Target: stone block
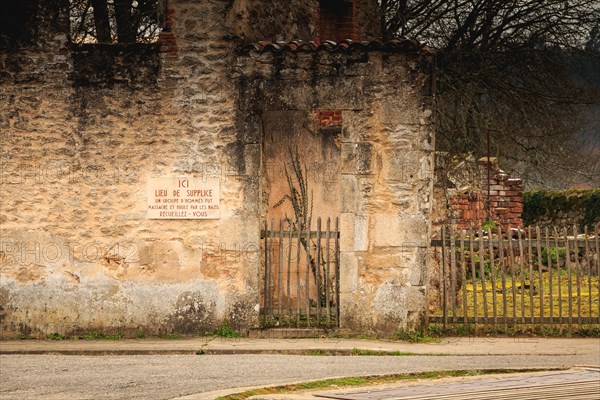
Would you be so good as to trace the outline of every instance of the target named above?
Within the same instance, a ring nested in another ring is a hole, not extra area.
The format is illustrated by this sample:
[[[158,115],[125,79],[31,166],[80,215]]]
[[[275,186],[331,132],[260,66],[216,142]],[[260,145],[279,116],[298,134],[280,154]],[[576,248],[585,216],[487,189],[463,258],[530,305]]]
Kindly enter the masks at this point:
[[[341,172],[347,174],[355,174],[360,175],[373,173],[373,162],[375,149],[372,143],[368,142],[361,142],[357,143],[342,143],[341,166]]]
[[[398,323],[406,318],[407,306],[408,287],[390,283],[384,283],[377,288],[375,295],[372,313],[381,315],[386,321]]]
[[[341,251],[340,254],[340,292],[345,293],[354,292],[358,286],[358,260],[354,252]]]
[[[367,251],[369,244],[368,236],[369,228],[369,219],[367,215],[356,215],[355,221],[354,238],[354,250],[358,252],[363,251]]]
[[[375,247],[401,247],[407,243],[413,243],[427,248],[427,232],[428,226],[425,216],[421,215],[391,215],[379,214],[374,216],[374,227],[372,232]]]
[[[339,197],[341,202],[341,212],[344,213],[348,212],[352,213],[356,212],[357,206],[357,180],[355,176],[351,175],[344,174],[340,176],[340,193]]]
[[[427,301],[426,298],[426,291],[424,286],[413,286],[408,288],[407,292],[407,296],[406,307],[407,311],[416,311],[421,312],[425,310]]]
[[[356,218],[355,214],[351,213],[341,213],[340,218],[340,251],[345,252],[343,251],[350,252],[354,251],[354,234],[355,230]]]

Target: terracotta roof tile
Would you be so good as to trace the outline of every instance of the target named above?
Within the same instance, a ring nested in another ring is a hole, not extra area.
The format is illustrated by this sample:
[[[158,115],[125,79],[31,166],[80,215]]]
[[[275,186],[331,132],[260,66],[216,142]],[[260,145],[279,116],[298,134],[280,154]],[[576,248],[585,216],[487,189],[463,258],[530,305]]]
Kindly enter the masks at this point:
[[[395,38],[387,41],[376,40],[370,41],[353,41],[348,39],[337,42],[328,40],[320,42],[311,41],[307,42],[296,40],[288,42],[277,42],[263,41],[244,46],[241,50],[246,52],[253,51],[261,53],[264,52],[283,52],[288,51],[292,52],[313,51],[323,50],[331,52],[348,52],[356,49],[361,50],[406,53],[414,53],[424,51],[430,51],[430,49],[415,40],[404,38]]]

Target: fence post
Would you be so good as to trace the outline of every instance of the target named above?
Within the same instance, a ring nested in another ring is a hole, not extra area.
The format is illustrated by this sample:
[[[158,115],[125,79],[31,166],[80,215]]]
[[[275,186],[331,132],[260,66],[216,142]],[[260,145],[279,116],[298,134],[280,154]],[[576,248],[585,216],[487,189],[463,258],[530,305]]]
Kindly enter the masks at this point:
[[[479,253],[480,275],[482,286],[483,305],[484,311],[484,324],[488,324],[488,310],[487,295],[487,291],[485,275],[485,267],[484,262],[485,248],[484,250],[485,245],[483,241],[483,231],[480,227],[478,231],[479,247]]]
[[[461,279],[463,298],[463,324],[466,329],[468,325],[468,311],[467,280],[466,271],[465,248],[465,243],[464,230],[460,230],[460,238],[461,260]]]
[[[300,280],[301,248],[301,243],[302,231],[303,227],[301,221],[297,220],[296,224],[297,228],[297,237],[296,266],[296,270],[297,286],[296,290],[297,294],[297,327],[300,327],[301,315],[301,289]]]
[[[476,268],[474,246],[474,233],[472,225],[469,229],[469,254],[471,261],[471,270],[473,285],[474,322],[475,335],[477,335],[478,331],[478,289],[476,273]]]
[[[456,251],[456,249],[454,231],[453,227],[450,227],[450,291],[450,295],[451,297],[450,302],[452,309],[452,323],[454,324],[456,321],[456,304],[457,300],[456,296],[457,282]]]
[[[546,226],[544,231],[545,233],[545,239],[547,256],[549,285],[548,289],[549,297],[549,310],[550,308],[549,322],[552,327],[553,323],[553,274],[552,270],[553,266],[552,259],[552,250],[550,246],[549,233],[548,227]]]
[[[541,237],[541,231],[539,226],[536,226],[536,241],[538,260],[539,285],[539,291],[540,317],[540,329],[543,329],[544,325],[544,303],[543,272],[542,257],[541,242],[542,244]]]
[[[568,234],[568,230],[565,226],[564,231],[565,238],[566,256],[567,271],[568,305],[568,328],[569,332],[572,332],[572,314],[573,310],[572,297],[572,267],[571,262],[569,242]]]
[[[283,229],[284,227],[283,222],[283,218],[280,218],[279,224],[278,241],[278,247],[279,245],[278,253],[277,284],[278,313],[278,320],[280,325],[283,325],[282,312],[282,289],[283,279],[282,275],[283,263]]]
[[[491,227],[488,227],[487,234],[488,232],[488,251],[490,266],[490,279],[492,287],[492,292],[493,326],[495,330],[497,323],[497,302],[496,287],[495,274],[496,276],[495,268],[494,249],[492,232]],[[483,237],[482,239],[482,246],[483,244]]]
[[[501,275],[502,294],[503,308],[503,320],[504,332],[507,333],[508,332],[507,311],[507,299],[506,276],[506,271],[504,245],[502,230],[501,226],[498,226],[498,235],[499,267]]]
[[[447,328],[447,294],[446,271],[446,228],[445,226],[441,228],[442,246],[442,276],[441,280],[442,284],[442,300],[443,320],[443,324],[444,332]]]
[[[557,282],[558,298],[559,326],[559,330],[562,335],[564,322],[563,319],[563,302],[561,280],[560,261],[559,232],[556,227],[553,227],[554,241],[555,246],[557,254]],[[566,266],[566,258],[565,260],[565,268]]]

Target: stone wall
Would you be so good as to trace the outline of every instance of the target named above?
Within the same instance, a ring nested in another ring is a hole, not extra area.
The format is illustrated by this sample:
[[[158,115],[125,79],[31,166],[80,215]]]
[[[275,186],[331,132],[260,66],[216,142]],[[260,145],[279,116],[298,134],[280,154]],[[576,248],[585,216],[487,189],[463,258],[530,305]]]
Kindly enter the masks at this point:
[[[238,72],[242,87],[241,108],[246,113],[245,120],[254,121],[256,131],[265,126],[263,117],[277,110],[281,120],[299,120],[297,109],[304,113],[306,121],[312,120],[316,110],[337,110],[326,114],[321,111],[317,115],[328,117],[326,124],[341,120],[339,194],[341,217],[341,326],[355,331],[389,333],[420,324],[424,318],[426,283],[426,256],[429,243],[433,150],[433,139],[431,125],[431,98],[428,72],[432,55],[418,51],[374,51],[366,47],[353,46],[348,50],[329,48],[302,51],[293,45],[284,48],[267,45],[254,47],[238,60]],[[288,129],[287,138],[292,145],[304,143],[299,129]],[[317,130],[307,135],[322,135]]]
[[[76,333],[89,331],[156,334],[210,332],[225,321],[238,330],[258,325],[261,221],[269,214],[268,187],[264,182],[264,121],[298,115],[296,126],[310,126],[303,134],[314,135],[321,131],[315,122],[315,110],[342,110],[340,135],[331,132],[330,155],[339,166],[339,193],[331,210],[342,213],[343,327],[356,331],[391,331],[422,320],[425,284],[423,255],[429,239],[430,177],[433,144],[428,73],[430,55],[418,47],[359,48],[346,52],[321,50],[304,52],[238,51],[240,45],[260,39],[311,38],[315,37],[314,6],[303,1],[265,2],[268,6],[254,6],[258,1],[168,1],[167,25],[158,45],[70,45],[66,9],[57,2],[42,2],[33,43],[3,48],[0,59],[1,188],[0,309],[1,337],[23,334]],[[147,219],[150,180],[161,177],[219,180],[220,190],[220,219],[200,220]],[[419,175],[407,173],[414,165],[424,166]]]
[[[38,24],[37,44],[0,55],[2,75],[2,254],[2,328],[4,335],[15,331],[48,333],[98,330],[143,331],[149,335],[174,331],[185,333],[209,331],[227,319],[235,328],[255,325],[258,305],[257,283],[259,252],[258,166],[252,155],[258,147],[258,138],[242,138],[236,128],[235,104],[236,88],[228,73],[237,43],[227,38],[224,21],[229,12],[227,1],[170,2],[173,34],[176,39],[177,54],[161,53],[157,45],[69,45],[66,25]],[[221,218],[217,220],[147,220],[147,184],[152,177],[205,177],[218,177],[221,182]]]

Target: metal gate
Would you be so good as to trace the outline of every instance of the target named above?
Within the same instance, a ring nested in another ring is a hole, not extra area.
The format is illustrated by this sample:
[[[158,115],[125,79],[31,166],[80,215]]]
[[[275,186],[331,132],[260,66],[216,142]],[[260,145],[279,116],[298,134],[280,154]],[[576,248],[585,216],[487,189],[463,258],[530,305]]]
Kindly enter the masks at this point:
[[[266,221],[261,234],[263,257],[260,271],[261,293],[261,326],[266,327],[309,327],[334,328],[339,326],[339,270],[339,221],[337,217],[333,222],[328,217],[323,228],[320,216],[316,223],[316,230],[312,230],[310,217],[304,224],[283,217],[277,222],[273,218],[269,227]]]

